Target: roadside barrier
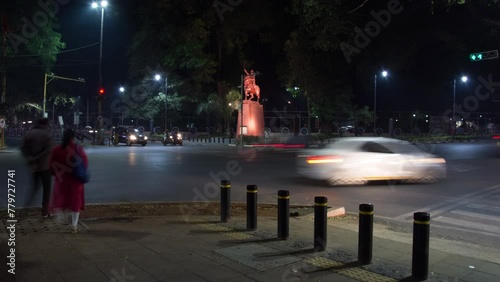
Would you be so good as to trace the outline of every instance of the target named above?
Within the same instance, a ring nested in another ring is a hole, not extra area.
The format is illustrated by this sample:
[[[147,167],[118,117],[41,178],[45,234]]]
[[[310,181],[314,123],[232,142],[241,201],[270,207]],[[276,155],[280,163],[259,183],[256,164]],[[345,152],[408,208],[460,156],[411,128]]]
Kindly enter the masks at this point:
[[[412,256],[412,278],[416,281],[423,281],[428,279],[429,260],[430,214],[425,212],[414,212]],[[373,256],[373,235],[374,213],[374,205],[367,203],[359,205],[358,255],[358,262],[364,265],[371,264]],[[327,197],[317,195],[314,199],[314,252],[325,251],[327,246],[327,239],[328,201]],[[281,240],[286,240],[289,236],[289,212],[290,194],[288,190],[278,190],[278,199],[277,238]],[[247,185],[247,230],[252,231],[257,229],[257,220],[258,206],[257,201],[258,189],[258,185]],[[229,180],[221,180],[221,222],[227,223],[230,216],[230,190],[231,184]]]
[[[370,264],[372,259],[373,241],[373,226],[374,208],[372,204],[359,204],[359,221],[358,244],[358,261],[362,264]]]
[[[289,195],[289,191],[285,190],[279,190],[278,193],[278,239],[282,239],[283,240],[288,238],[289,236],[289,201],[290,197]]]
[[[231,185],[229,180],[221,180],[221,186],[220,184],[221,190],[221,222],[227,222],[230,217],[230,207],[231,209],[230,202],[230,189]]]
[[[415,280],[420,281],[426,280],[428,277],[429,255],[429,247],[430,225],[430,214],[425,212],[414,212],[413,237],[412,264],[412,276]]]
[[[314,251],[323,251],[326,249],[327,241],[327,208],[328,210],[327,201],[327,197],[319,196],[315,198],[314,213]]]
[[[257,185],[247,185],[247,229],[250,230],[256,230],[257,226],[257,195],[258,189]]]

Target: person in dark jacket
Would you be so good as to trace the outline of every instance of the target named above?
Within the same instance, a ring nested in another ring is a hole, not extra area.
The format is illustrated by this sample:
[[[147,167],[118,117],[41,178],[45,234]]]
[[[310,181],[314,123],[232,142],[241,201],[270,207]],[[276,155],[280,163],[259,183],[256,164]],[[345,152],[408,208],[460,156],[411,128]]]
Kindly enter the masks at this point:
[[[51,174],[49,170],[49,158],[53,145],[53,141],[49,129],[49,122],[47,118],[43,118],[38,121],[35,127],[28,131],[25,136],[21,148],[21,152],[26,159],[32,171],[32,189],[29,193],[26,203],[26,207],[31,206],[34,199],[40,188],[40,183],[43,190],[42,203],[42,217],[46,218],[50,216],[49,211],[49,203],[51,195]]]

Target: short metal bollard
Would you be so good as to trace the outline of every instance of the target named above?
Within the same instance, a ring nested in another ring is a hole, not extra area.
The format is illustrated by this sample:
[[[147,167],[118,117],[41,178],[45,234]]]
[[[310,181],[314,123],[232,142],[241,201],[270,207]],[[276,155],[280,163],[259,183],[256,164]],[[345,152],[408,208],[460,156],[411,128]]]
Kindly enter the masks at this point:
[[[422,281],[428,279],[429,252],[430,219],[430,214],[425,212],[414,212],[413,239],[412,266],[412,276],[415,280]]]
[[[250,230],[255,230],[257,227],[257,195],[258,189],[257,185],[247,185],[247,229]]]
[[[374,208],[372,204],[359,204],[359,223],[358,246],[358,262],[363,264],[367,264],[371,263],[372,258],[373,242],[373,222]]]
[[[231,185],[229,180],[221,180],[221,222],[227,222],[230,216],[230,189]]]
[[[327,241],[327,197],[320,196],[315,198],[314,215],[314,251],[323,251],[326,249]]]
[[[289,236],[289,199],[290,199],[289,195],[289,191],[285,190],[282,190],[278,191],[278,239],[287,239]]]

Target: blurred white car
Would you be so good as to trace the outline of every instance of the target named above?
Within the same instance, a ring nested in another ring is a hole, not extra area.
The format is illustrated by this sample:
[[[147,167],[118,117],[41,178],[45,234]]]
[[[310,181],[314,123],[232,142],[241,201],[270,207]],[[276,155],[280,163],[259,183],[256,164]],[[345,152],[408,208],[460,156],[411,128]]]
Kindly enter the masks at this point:
[[[369,181],[380,180],[395,180],[409,182],[418,182],[429,183],[446,177],[446,160],[426,152],[413,144],[396,139],[379,137],[347,137],[337,139],[323,148],[303,150],[297,157],[297,165],[298,173],[309,178],[327,180],[329,184],[334,185],[365,184]]]

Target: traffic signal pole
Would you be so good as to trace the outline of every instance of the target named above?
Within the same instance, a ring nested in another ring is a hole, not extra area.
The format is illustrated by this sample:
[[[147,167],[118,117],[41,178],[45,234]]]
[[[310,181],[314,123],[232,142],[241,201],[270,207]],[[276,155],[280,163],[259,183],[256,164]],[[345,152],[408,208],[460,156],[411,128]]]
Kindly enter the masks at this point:
[[[102,107],[102,102],[104,98],[105,91],[103,87],[100,87],[98,91],[98,98],[97,96],[98,103],[98,107],[97,126],[96,125],[97,133],[97,145],[104,145],[104,134],[102,130],[103,126]]]
[[[47,93],[46,88],[47,84],[51,82],[54,79],[58,79],[74,81],[83,83],[87,82],[84,79],[80,78],[76,79],[53,75],[45,73],[44,76],[44,81],[43,100],[43,109],[42,109],[44,119],[46,116],[46,99]],[[48,77],[53,78],[48,81],[47,80]]]

